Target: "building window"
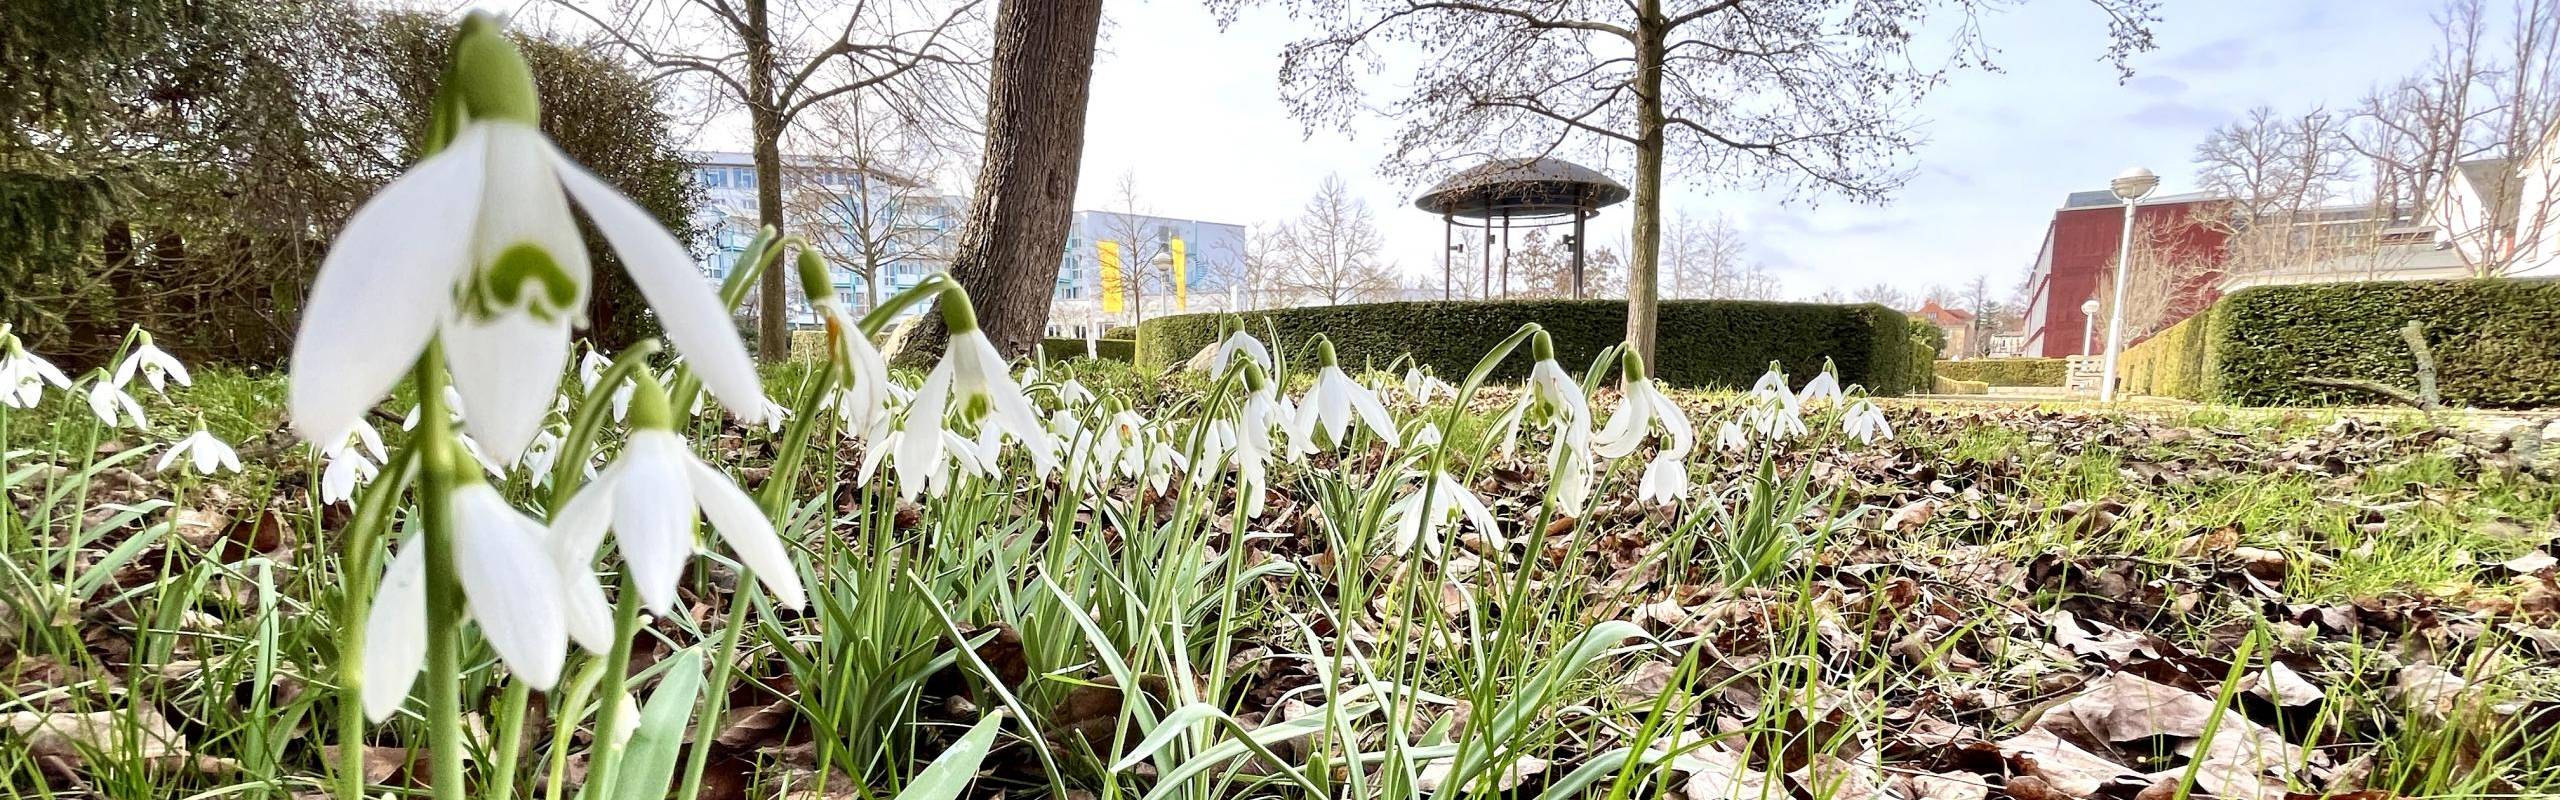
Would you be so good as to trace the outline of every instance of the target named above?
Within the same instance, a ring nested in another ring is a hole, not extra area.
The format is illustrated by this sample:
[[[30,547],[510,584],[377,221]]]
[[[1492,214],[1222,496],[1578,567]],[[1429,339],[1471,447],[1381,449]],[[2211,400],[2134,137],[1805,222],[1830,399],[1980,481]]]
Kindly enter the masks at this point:
[[[756,172],[751,168],[738,168],[733,171],[737,187],[751,189],[756,187]]]
[[[705,169],[698,171],[698,179],[706,188],[720,188],[726,186],[726,171],[721,169]]]

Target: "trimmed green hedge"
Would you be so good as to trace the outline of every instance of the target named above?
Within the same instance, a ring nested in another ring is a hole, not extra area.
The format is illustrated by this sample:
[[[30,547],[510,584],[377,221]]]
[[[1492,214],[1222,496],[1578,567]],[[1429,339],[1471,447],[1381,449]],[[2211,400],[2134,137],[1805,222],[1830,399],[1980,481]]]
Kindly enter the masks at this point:
[[[1961,380],[1940,375],[1935,378],[1935,393],[1947,395],[1983,395],[1988,393],[1989,384],[1979,381]]]
[[[1138,336],[1137,364],[1155,369],[1178,365],[1215,340],[1220,320],[1239,317],[1256,336],[1278,335],[1274,344],[1299,354],[1313,333],[1326,333],[1346,366],[1385,366],[1404,353],[1452,381],[1470,372],[1487,351],[1528,321],[1543,324],[1556,341],[1559,362],[1576,371],[1624,335],[1626,304],[1615,300],[1542,300],[1538,301],[1419,301],[1286,309],[1241,314],[1192,314],[1146,320]],[[1656,375],[1678,386],[1748,387],[1774,359],[1801,381],[1818,372],[1826,355],[1837,364],[1843,382],[1861,383],[1877,394],[1900,395],[1928,385],[1929,376],[1908,320],[1900,313],[1876,304],[1842,305],[1716,300],[1664,301],[1657,341]],[[1494,376],[1514,381],[1524,376],[1530,362],[1514,356]]]
[[[2414,361],[2398,331],[2410,319],[2422,322],[2438,365],[2438,384],[2446,404],[2506,408],[2560,406],[2560,282],[2528,279],[2385,282],[2262,287],[2234,293],[2213,307],[2208,339],[2213,396],[2236,403],[2258,405],[2373,404],[2379,399],[2364,393],[2305,385],[2301,377],[2371,380],[2403,388],[2416,388]]]
[[[1981,382],[1991,386],[2026,387],[2061,387],[2067,382],[2067,360],[2060,358],[1997,358],[1936,362],[1935,369],[1937,375],[1959,380]]]
[[[2119,383],[2121,389],[2129,394],[2181,398],[2191,400],[2209,400],[2215,397],[2217,378],[2214,352],[2210,345],[2215,333],[2212,326],[2219,315],[2209,310],[2186,319],[2125,350],[2120,356]]]
[[[1048,338],[1042,340],[1041,346],[1045,358],[1053,362],[1086,357],[1086,339]],[[1137,344],[1134,340],[1105,338],[1094,342],[1094,355],[1101,360],[1129,362],[1134,360]]]

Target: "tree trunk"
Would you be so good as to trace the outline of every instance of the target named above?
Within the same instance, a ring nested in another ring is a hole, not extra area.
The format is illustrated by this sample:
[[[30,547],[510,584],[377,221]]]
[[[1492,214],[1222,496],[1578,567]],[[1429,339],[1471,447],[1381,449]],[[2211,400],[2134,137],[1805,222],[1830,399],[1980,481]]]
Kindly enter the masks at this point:
[[[1636,29],[1636,86],[1637,124],[1635,206],[1631,237],[1626,341],[1649,365],[1653,362],[1659,306],[1659,266],[1662,170],[1665,137],[1662,98],[1665,23],[1658,0],[1641,0]]]
[[[952,259],[951,275],[972,294],[982,330],[1006,357],[1021,356],[1036,346],[1045,326],[1069,227],[1082,150],[1090,81],[1101,12],[1101,0],[1005,0],[998,8],[988,90],[985,149],[969,216]],[[911,364],[930,362],[948,336],[937,315],[929,315],[896,346],[898,361]]]
[[[760,225],[785,233],[781,189],[782,170],[780,144],[785,122],[775,90],[775,55],[766,0],[746,0],[746,28],[741,32],[747,61],[748,106]],[[786,261],[760,275],[757,293],[757,353],[760,361],[771,363],[787,359],[790,342],[787,307],[790,269]]]

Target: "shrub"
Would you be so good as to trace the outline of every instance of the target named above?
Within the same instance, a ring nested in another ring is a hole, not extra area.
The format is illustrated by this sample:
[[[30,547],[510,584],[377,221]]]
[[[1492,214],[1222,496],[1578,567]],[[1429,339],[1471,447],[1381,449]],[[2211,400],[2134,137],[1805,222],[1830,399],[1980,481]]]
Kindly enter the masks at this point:
[[[1045,358],[1053,362],[1086,357],[1086,339],[1048,338],[1042,340],[1041,347]],[[1134,360],[1137,344],[1133,339],[1105,339],[1094,341],[1094,354],[1098,359],[1127,363]]]
[[[2067,382],[2067,360],[2059,358],[1998,358],[1954,361],[1939,361],[1934,364],[1936,374],[1961,380],[1982,382],[1991,386],[2060,387]]]
[[[2215,396],[2213,354],[2209,345],[2213,338],[2213,321],[2218,316],[2212,308],[2184,320],[2127,349],[2120,355],[2119,372],[2120,389],[2131,394],[2181,398],[2192,400],[2209,400]]]
[[[1603,349],[1623,339],[1626,305],[1614,300],[1538,300],[1530,301],[1419,301],[1287,309],[1240,314],[1193,314],[1147,320],[1141,327],[1136,356],[1140,367],[1176,366],[1215,340],[1220,320],[1241,317],[1247,329],[1294,354],[1305,353],[1310,336],[1320,332],[1331,338],[1345,367],[1387,366],[1403,353],[1453,381],[1467,374],[1491,347],[1529,321],[1544,325],[1555,340],[1559,362],[1578,372]],[[1747,387],[1775,360],[1800,382],[1818,372],[1825,356],[1835,361],[1843,381],[1863,384],[1876,394],[1903,394],[1926,385],[1927,372],[1914,362],[1911,325],[1901,313],[1875,304],[1844,305],[1715,300],[1663,302],[1653,371],[1668,383],[1685,386]],[[1495,378],[1517,381],[1530,365],[1524,353],[1505,361]]]
[[[1934,379],[1935,393],[1954,395],[1980,395],[1988,393],[1989,384],[1979,381],[1973,381],[1951,378],[1944,375],[1939,375]]]
[[[2560,281],[2495,279],[2481,280],[2386,282],[2260,287],[2232,294],[2215,307],[2208,343],[2213,397],[2237,403],[2259,405],[2374,403],[2379,399],[2362,392],[2307,385],[2303,378],[2363,379],[2414,390],[2415,362],[2399,331],[2411,319],[2422,323],[2437,362],[2439,388],[2445,403],[2485,407],[2528,407],[2560,405]]]

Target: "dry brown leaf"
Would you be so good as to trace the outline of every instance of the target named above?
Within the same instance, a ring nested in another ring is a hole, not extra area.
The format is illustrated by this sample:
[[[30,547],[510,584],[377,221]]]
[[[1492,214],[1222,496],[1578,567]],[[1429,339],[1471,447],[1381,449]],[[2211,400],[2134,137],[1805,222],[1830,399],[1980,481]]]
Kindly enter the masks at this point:
[[[2037,780],[2035,786],[2048,789],[2062,797],[2083,798],[2093,796],[2103,787],[2125,780],[2139,780],[2137,773],[2062,739],[2049,730],[2039,727],[1996,743],[2002,756],[2019,761],[2021,770]],[[2011,780],[2011,795],[2023,798],[2027,796],[2016,791],[2017,780]]]
[[[2241,690],[2284,707],[2296,707],[2314,704],[2325,698],[2325,692],[2280,661],[2271,663],[2266,669],[2245,677]]]
[[[1673,759],[1673,768],[1687,770],[1691,775],[1683,785],[1682,793],[1686,800],[1754,800],[1771,795],[1766,775],[1747,766],[1741,754],[1714,744],[1692,750]]]
[[[1896,782],[1898,793],[1909,800],[1986,800],[1991,789],[1987,782],[1982,776],[1959,773],[1920,773],[1900,776]]]

